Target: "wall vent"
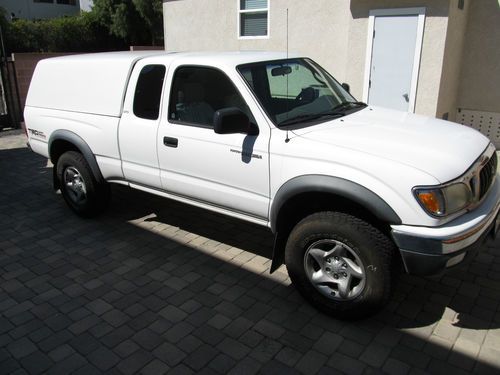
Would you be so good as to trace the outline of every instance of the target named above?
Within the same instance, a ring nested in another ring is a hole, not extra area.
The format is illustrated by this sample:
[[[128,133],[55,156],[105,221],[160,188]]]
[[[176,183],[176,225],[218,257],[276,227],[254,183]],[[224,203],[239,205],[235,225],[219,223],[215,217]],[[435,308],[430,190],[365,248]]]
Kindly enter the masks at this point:
[[[500,149],[500,113],[490,112],[471,110],[462,109],[458,109],[456,120],[458,123],[469,126],[479,131],[490,139],[495,145],[497,149]]]

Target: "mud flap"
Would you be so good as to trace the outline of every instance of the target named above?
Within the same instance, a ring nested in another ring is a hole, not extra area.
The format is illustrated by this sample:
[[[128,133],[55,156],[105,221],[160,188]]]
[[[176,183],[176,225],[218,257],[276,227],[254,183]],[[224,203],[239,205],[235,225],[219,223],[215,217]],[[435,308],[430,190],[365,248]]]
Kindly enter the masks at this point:
[[[55,192],[58,192],[60,190],[60,186],[59,179],[57,175],[57,170],[56,166],[54,166],[52,167],[53,175],[53,188]]]
[[[278,269],[284,262],[284,248],[285,244],[278,232],[275,233],[273,249],[272,261],[270,271],[270,273],[272,273]]]

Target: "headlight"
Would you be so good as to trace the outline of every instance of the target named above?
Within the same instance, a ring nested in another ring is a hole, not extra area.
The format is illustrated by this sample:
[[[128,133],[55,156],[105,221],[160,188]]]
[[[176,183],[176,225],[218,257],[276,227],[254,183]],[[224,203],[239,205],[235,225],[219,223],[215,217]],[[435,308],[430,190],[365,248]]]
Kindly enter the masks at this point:
[[[472,202],[472,193],[469,187],[463,183],[455,183],[443,187],[423,188],[415,188],[414,193],[418,201],[425,210],[430,214],[434,216],[446,216],[457,212],[469,206]]]

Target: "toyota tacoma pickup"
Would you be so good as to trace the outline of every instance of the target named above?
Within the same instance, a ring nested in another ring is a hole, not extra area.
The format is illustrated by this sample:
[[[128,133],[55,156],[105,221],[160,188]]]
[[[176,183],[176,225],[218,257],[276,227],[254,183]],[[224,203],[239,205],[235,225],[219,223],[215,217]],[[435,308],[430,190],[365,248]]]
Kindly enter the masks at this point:
[[[495,148],[485,136],[466,126],[432,118],[376,107],[359,102],[340,84],[312,59],[271,52],[202,53],[172,53],[147,51],[78,55],[46,59],[37,65],[29,90],[24,113],[30,147],[53,162],[53,184],[73,211],[86,218],[101,213],[110,197],[109,183],[121,184],[268,227],[275,235],[271,273],[284,263],[294,285],[311,304],[339,318],[357,318],[374,313],[388,301],[398,268],[415,275],[434,275],[473,256],[487,238],[495,235],[499,227],[500,189]]]

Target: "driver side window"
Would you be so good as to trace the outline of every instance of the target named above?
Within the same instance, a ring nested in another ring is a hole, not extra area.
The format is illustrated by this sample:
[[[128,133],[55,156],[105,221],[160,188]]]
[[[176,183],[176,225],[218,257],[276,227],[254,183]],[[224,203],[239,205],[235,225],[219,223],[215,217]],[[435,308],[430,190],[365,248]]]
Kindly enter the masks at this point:
[[[244,100],[228,77],[222,72],[216,69],[204,67],[194,67],[181,67],[177,69],[174,76],[170,95],[169,112],[169,118],[171,122],[200,127],[213,128],[213,118],[216,111],[223,108],[236,107],[248,115],[252,122],[254,121],[249,109]]]

